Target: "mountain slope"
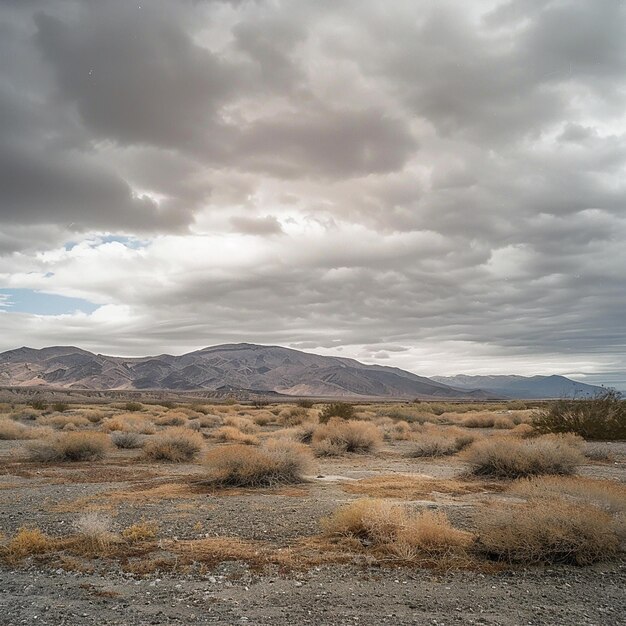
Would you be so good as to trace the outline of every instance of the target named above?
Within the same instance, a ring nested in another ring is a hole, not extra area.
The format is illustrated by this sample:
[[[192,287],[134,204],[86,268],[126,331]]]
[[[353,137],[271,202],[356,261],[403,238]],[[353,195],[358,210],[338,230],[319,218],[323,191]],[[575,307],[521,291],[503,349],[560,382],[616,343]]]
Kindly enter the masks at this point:
[[[603,391],[602,387],[581,383],[559,375],[526,377],[515,375],[469,376],[467,374],[447,377],[433,377],[433,380],[461,389],[474,389],[478,387],[496,395],[524,399],[539,399],[569,397],[586,397],[593,396]]]
[[[214,390],[226,387],[276,392],[288,395],[307,395],[340,397],[357,396],[447,398],[486,397],[481,391],[455,389],[445,384],[395,368],[363,364],[353,359],[315,355],[277,346],[263,346],[251,344],[227,344],[203,349],[179,356],[164,355],[136,358],[114,357],[91,353],[72,346],[58,346],[38,350],[22,348],[0,354],[0,386],[50,386],[75,389],[166,389],[183,391]]]

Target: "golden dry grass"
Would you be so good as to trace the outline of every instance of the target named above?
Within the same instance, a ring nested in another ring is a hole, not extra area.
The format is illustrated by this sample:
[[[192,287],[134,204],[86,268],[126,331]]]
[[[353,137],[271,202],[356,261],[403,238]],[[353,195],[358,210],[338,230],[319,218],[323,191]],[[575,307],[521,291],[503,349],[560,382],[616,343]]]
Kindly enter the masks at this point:
[[[211,437],[218,441],[225,442],[237,443],[245,445],[259,445],[259,439],[253,435],[244,433],[235,426],[224,426],[214,430],[210,433]]]
[[[340,508],[331,515],[321,521],[322,526],[327,534],[354,537],[377,553],[406,562],[413,562],[434,559],[445,561],[451,559],[459,559],[465,563],[470,560],[469,551],[474,538],[471,533],[457,529],[452,526],[444,513],[440,511],[423,511],[415,512],[402,505],[397,505],[385,500],[373,499],[361,499]]]
[[[158,434],[151,437],[149,441],[144,444],[143,451],[145,458],[151,461],[180,462],[188,462],[193,460],[203,448],[204,442],[202,435],[189,429],[182,427],[172,427],[166,429]]]
[[[579,465],[584,464],[584,457],[575,438],[564,436],[545,436],[532,439],[521,440],[507,437],[491,437],[474,443],[466,450],[465,459],[472,465],[473,473],[501,478],[514,478],[545,474],[572,474]]]
[[[286,440],[270,440],[261,448],[252,448],[241,445],[222,446],[210,451],[204,461],[208,471],[207,479],[209,484],[220,487],[254,487],[298,483],[304,481],[304,475],[311,469],[311,456],[306,446]]]
[[[42,462],[68,461],[73,462],[98,460],[104,458],[111,445],[109,438],[102,433],[90,432],[71,432],[52,436],[38,442],[30,442],[27,446],[27,451],[31,460]]]
[[[342,488],[345,492],[376,498],[393,498],[409,500],[436,499],[436,494],[442,494],[454,496],[459,496],[472,493],[482,493],[488,491],[498,491],[502,489],[501,485],[473,480],[443,479],[423,476],[397,475],[389,475],[377,476],[356,481],[343,483]]]
[[[370,423],[350,420],[346,421],[334,418],[327,423],[316,428],[312,436],[312,447],[315,453],[320,456],[334,456],[349,452],[362,454],[375,451],[382,441],[382,435],[376,426]]]
[[[29,556],[43,554],[54,549],[55,545],[53,540],[37,528],[21,527],[5,546],[0,549],[0,554],[8,563],[15,563]]]
[[[530,565],[564,563],[579,565],[587,565],[614,557],[618,550],[619,544],[614,521],[609,514],[593,506],[569,503],[559,498],[550,500],[541,498],[522,504],[502,503],[484,508],[474,517],[479,539],[479,550],[490,558],[504,561],[510,564],[521,564]]]
[[[141,434],[153,434],[156,430],[155,426],[150,420],[143,416],[130,413],[125,413],[106,420],[102,424],[102,430],[106,432],[120,431],[121,432],[133,432]]]

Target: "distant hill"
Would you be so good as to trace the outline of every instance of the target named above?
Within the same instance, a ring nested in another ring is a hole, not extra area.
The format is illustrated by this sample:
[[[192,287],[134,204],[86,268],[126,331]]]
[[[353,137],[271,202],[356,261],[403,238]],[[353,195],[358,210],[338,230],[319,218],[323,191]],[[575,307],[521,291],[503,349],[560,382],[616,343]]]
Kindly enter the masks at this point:
[[[584,397],[591,397],[603,391],[602,387],[581,383],[559,375],[525,377],[514,375],[471,376],[467,375],[457,375],[448,377],[434,376],[433,380],[461,389],[471,389],[480,388],[494,395],[520,399],[538,399]]]
[[[137,358],[112,357],[93,353],[72,346],[56,346],[38,350],[25,347],[0,353],[0,386],[37,386],[73,389],[166,390],[187,391],[232,388],[273,392],[294,396],[350,397],[354,396],[373,397],[462,399],[467,398],[482,399],[490,395],[479,390],[459,389],[397,368],[363,364],[353,359],[315,355],[277,346],[265,346],[243,343],[209,347],[180,356],[162,355]]]

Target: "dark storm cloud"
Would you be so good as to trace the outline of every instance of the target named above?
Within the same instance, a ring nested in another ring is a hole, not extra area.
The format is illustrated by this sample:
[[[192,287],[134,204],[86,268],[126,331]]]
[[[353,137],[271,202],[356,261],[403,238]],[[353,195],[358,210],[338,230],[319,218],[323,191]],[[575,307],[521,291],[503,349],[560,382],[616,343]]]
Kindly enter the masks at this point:
[[[626,4],[577,0],[521,0],[471,3],[362,0],[266,2],[118,2],[34,1],[0,3],[0,256],[0,278],[11,287],[46,288],[110,306],[88,318],[37,326],[3,315],[8,337],[20,329],[91,345],[90,333],[111,337],[110,346],[140,352],[238,339],[328,347],[353,344],[374,358],[417,359],[419,346],[429,344],[433,362],[449,363],[436,346],[475,346],[465,354],[504,359],[513,356],[618,371],[626,368],[624,327],[626,243]],[[137,248],[98,238],[103,233],[134,235],[145,242]],[[80,232],[84,243],[63,253],[59,246]]]

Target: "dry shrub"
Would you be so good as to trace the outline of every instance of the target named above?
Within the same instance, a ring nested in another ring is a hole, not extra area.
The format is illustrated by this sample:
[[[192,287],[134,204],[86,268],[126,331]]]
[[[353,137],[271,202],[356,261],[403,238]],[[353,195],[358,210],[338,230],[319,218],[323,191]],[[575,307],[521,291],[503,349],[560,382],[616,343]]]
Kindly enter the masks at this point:
[[[36,528],[21,527],[2,550],[4,557],[10,562],[16,562],[26,557],[45,553],[53,549],[54,543],[52,539],[43,533],[40,529]]]
[[[612,513],[618,513],[626,511],[626,485],[610,480],[604,480],[582,477],[544,476],[522,479],[513,482],[507,491],[514,495],[535,499],[545,499],[564,498],[593,505]]]
[[[220,487],[256,487],[298,483],[303,481],[305,473],[310,470],[311,464],[310,451],[303,445],[285,440],[270,440],[260,448],[252,448],[242,445],[222,446],[210,451],[206,456],[205,463],[208,470],[208,484]]]
[[[483,493],[487,490],[491,491],[498,490],[499,486],[488,484],[474,480],[467,480],[436,478],[428,476],[395,474],[391,474],[362,479],[343,483],[341,487],[345,492],[373,498],[392,498],[410,500],[436,499],[441,494],[456,496],[473,493]]]
[[[584,455],[571,439],[552,436],[526,440],[500,437],[492,437],[474,443],[466,450],[466,459],[473,467],[473,473],[479,475],[486,475],[501,478],[514,478],[545,474],[572,474],[576,468],[584,462]]]
[[[155,420],[155,424],[163,426],[182,426],[186,424],[188,420],[188,416],[184,413],[180,411],[171,411],[171,410],[166,413],[160,417]]]
[[[247,445],[258,445],[259,442],[258,438],[253,435],[243,433],[237,428],[233,426],[224,426],[214,430],[210,435],[218,441],[237,443]]]
[[[33,438],[37,436],[37,429],[32,428],[11,420],[9,419],[0,419],[0,440],[21,440]]]
[[[216,415],[212,415],[206,414],[208,415],[203,415],[197,420],[203,428],[212,428],[217,426],[222,423],[222,419]]]
[[[322,456],[330,456],[339,455],[347,452],[366,453],[373,451],[379,446],[382,440],[381,434],[377,427],[371,423],[337,419],[333,419],[329,423],[319,426],[314,432],[312,439],[312,446],[316,454]]]
[[[467,428],[493,428],[496,420],[495,416],[491,414],[484,414],[477,414],[467,417],[462,421],[462,425]]]
[[[569,503],[557,498],[532,500],[527,503],[515,505],[508,503],[485,508],[476,515],[475,522],[479,536],[478,549],[490,558],[514,564],[548,564],[561,563],[584,565],[609,559],[617,553],[620,544],[610,515],[592,506]]]
[[[223,421],[224,426],[232,427],[246,434],[254,434],[258,432],[259,428],[253,421],[249,419],[236,416],[227,416]]]
[[[430,435],[422,435],[417,440],[406,455],[410,457],[438,457],[452,455],[458,451],[454,440],[444,436]]]
[[[194,421],[189,421],[186,426],[188,428],[192,430],[197,432],[201,431],[202,427],[202,424],[197,420],[192,420]]]
[[[359,539],[365,546],[370,546],[386,555],[405,561],[411,561],[458,556],[467,557],[467,552],[473,541],[473,534],[456,529],[452,526],[443,512],[437,511],[424,511],[415,513],[406,507],[383,500],[371,499],[358,500],[339,509],[329,517],[322,520],[323,529],[330,535],[342,535]]]
[[[348,420],[353,419],[355,411],[353,404],[342,402],[335,402],[324,406],[319,415],[319,422],[322,424],[326,424],[333,418]]]
[[[59,415],[45,416],[38,419],[38,423],[45,426],[51,426],[57,429],[64,429],[68,426],[72,426],[76,428],[89,425],[90,423],[88,419],[81,415],[65,415],[61,414]]]
[[[384,417],[376,419],[376,424],[381,431],[385,440],[392,441],[400,441],[413,439],[413,431],[410,424],[403,420],[395,421],[388,417]]]
[[[144,444],[144,454],[147,459],[153,461],[186,462],[193,460],[202,449],[204,440],[201,434],[192,431],[183,427],[171,427],[152,437],[148,442]]]
[[[44,440],[30,443],[27,448],[30,459],[34,461],[45,462],[68,461],[76,462],[81,461],[90,461],[103,459],[110,446],[110,439],[102,433],[86,432],[76,432],[56,435]]]
[[[494,421],[493,427],[497,429],[512,429],[515,425],[512,419],[507,417],[497,417]]]
[[[396,421],[404,421],[413,424],[436,423],[440,421],[438,416],[435,416],[431,408],[426,405],[420,405],[418,409],[411,407],[399,407],[390,409],[386,408],[377,411],[377,414],[382,417],[388,417]]]
[[[306,407],[297,406],[295,407],[290,407],[282,410],[279,415],[279,418],[282,424],[286,426],[297,426],[301,424],[309,418],[309,413]]]
[[[304,444],[310,444],[313,438],[313,436],[317,427],[315,424],[305,424],[296,430],[295,435],[296,440]]]
[[[135,543],[136,542],[147,541],[155,538],[158,531],[158,525],[153,522],[142,521],[142,522],[134,524],[124,529],[121,534],[123,538],[127,541]]]
[[[126,449],[135,449],[143,446],[143,439],[137,432],[126,432],[116,431],[111,434],[111,441],[117,448]]]
[[[275,416],[271,412],[263,410],[258,410],[253,417],[254,423],[259,426],[267,426],[275,421]]]
[[[91,554],[100,554],[104,552],[108,549],[115,539],[115,535],[111,532],[112,524],[112,519],[109,515],[96,511],[91,511],[83,514],[76,520],[74,527],[78,534],[78,546],[81,550]]]
[[[131,414],[121,414],[103,422],[102,429],[106,432],[118,431],[123,432],[133,432],[143,434],[152,434],[156,432],[154,425],[151,421],[142,416]]]
[[[95,424],[100,422],[111,415],[110,411],[106,411],[95,409],[83,409],[80,414],[90,422]]]

